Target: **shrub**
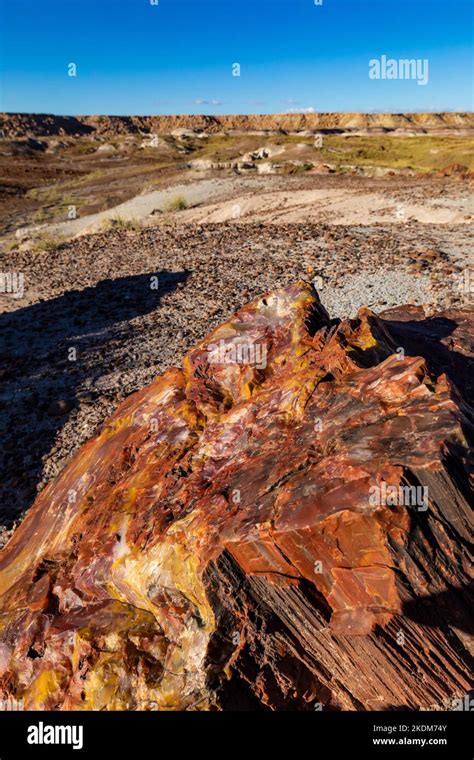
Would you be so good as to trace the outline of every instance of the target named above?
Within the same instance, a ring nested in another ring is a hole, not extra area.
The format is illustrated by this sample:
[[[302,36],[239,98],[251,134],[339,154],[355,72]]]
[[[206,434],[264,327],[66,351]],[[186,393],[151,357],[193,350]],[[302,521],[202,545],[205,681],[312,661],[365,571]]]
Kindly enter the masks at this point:
[[[166,210],[171,211],[176,211],[183,210],[188,208],[188,204],[184,196],[180,195],[176,195],[167,202],[165,206]]]

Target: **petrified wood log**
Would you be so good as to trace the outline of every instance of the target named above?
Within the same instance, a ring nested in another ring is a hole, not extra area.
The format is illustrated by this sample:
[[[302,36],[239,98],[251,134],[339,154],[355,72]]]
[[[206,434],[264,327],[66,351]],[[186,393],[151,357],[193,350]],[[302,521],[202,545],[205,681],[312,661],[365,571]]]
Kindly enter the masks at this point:
[[[379,317],[363,307],[354,320],[330,320],[311,286],[300,283],[247,305],[186,356],[183,369],[174,368],[121,404],[97,437],[82,447],[59,477],[43,491],[0,556],[1,583],[0,683],[4,697],[15,697],[31,709],[372,709],[444,707],[470,690],[470,635],[473,629],[470,554],[472,404],[474,372],[472,311],[454,311],[427,319],[420,308],[395,309]]]

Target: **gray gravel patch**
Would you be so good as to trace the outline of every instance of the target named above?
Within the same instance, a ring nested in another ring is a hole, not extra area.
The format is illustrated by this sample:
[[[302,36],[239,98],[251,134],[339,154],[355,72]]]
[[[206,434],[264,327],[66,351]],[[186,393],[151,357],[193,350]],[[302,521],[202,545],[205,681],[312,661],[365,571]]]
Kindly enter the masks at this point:
[[[374,274],[367,273],[342,277],[336,283],[336,287],[327,287],[323,285],[319,292],[322,301],[331,316],[340,318],[353,317],[359,308],[365,305],[375,311],[379,311],[405,303],[425,305],[430,298],[430,278],[423,275],[417,278],[399,271],[383,270]]]

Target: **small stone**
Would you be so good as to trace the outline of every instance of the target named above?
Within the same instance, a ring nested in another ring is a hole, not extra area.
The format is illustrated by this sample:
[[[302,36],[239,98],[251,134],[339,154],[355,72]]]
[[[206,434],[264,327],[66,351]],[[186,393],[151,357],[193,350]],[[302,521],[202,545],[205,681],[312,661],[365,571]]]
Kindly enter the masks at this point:
[[[73,404],[72,400],[64,399],[59,399],[50,403],[47,410],[47,414],[51,416],[62,416],[66,414],[73,408]]]

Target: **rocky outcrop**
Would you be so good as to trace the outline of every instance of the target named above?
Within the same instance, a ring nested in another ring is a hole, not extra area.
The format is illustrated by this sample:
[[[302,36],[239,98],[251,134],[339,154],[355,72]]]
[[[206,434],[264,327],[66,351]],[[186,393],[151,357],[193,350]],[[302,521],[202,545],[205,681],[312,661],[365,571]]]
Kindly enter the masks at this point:
[[[221,116],[201,115],[125,116],[92,115],[75,117],[40,114],[0,113],[0,130],[4,137],[30,136],[71,135],[79,136],[83,134],[110,135],[148,133],[167,133],[195,130],[216,134],[222,132],[251,132],[277,134],[280,130],[310,134],[331,131],[368,133],[374,131],[378,133],[395,130],[399,134],[430,131],[441,134],[454,130],[468,134],[474,126],[474,118],[472,113],[441,112],[437,113],[375,114],[353,113],[311,113],[307,114],[291,113],[255,115],[225,115]]]
[[[80,449],[59,477],[43,491],[0,556],[1,581],[0,684],[4,695],[22,699],[28,709],[378,709],[442,707],[469,690],[469,635],[472,631],[469,562],[473,377],[473,313],[462,309],[427,318],[419,307],[394,310],[378,317],[364,307],[353,320],[331,320],[310,285],[301,283],[256,299],[187,354],[182,369],[173,368],[121,404],[99,435]]]

